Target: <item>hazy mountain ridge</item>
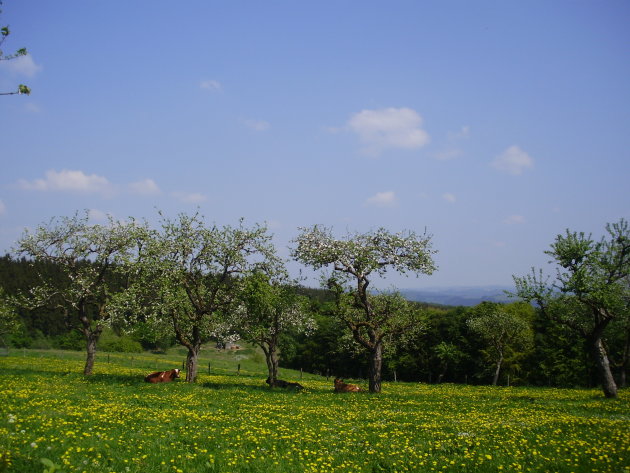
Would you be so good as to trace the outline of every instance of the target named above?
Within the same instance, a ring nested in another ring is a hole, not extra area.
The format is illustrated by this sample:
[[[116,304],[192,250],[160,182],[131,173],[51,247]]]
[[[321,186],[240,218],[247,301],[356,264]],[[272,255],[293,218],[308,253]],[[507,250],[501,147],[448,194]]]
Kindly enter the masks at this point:
[[[442,287],[415,289],[401,289],[400,292],[408,299],[414,301],[454,306],[474,306],[484,301],[497,302],[508,302],[516,300],[508,297],[504,291],[514,291],[514,288],[509,286],[455,286],[453,287]]]

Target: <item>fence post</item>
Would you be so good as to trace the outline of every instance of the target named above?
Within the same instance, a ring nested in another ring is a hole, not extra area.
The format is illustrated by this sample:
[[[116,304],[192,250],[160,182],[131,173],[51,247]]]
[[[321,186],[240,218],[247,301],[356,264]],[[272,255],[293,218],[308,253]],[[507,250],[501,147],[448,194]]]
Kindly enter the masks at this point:
[[[209,361],[208,366],[208,374],[211,374],[211,364]]]
[[[303,378],[303,370],[304,369],[300,368],[300,380],[304,379]]]
[[[237,369],[237,375],[240,375],[241,365],[239,362]]]

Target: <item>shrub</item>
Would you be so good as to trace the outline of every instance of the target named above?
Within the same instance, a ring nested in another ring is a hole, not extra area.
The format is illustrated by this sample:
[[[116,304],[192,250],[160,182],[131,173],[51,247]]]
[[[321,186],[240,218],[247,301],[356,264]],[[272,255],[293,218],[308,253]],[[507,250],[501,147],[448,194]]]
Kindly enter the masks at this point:
[[[9,345],[15,348],[30,348],[33,342],[32,338],[21,325],[21,328],[11,334],[9,340]]]
[[[84,350],[86,346],[86,342],[83,336],[78,330],[73,330],[57,337],[53,340],[53,344],[54,348],[61,349],[69,350],[80,351]]]
[[[175,343],[175,336],[167,331],[163,332],[157,331],[153,329],[145,323],[140,322],[134,325],[132,337],[139,342],[144,350],[149,350],[155,353],[166,353]]]
[[[141,353],[143,349],[142,345],[131,337],[127,335],[117,335],[112,329],[105,329],[102,334],[98,344],[99,350],[109,352]]]
[[[37,349],[53,349],[53,342],[51,338],[43,334],[40,330],[36,330],[30,348]]]

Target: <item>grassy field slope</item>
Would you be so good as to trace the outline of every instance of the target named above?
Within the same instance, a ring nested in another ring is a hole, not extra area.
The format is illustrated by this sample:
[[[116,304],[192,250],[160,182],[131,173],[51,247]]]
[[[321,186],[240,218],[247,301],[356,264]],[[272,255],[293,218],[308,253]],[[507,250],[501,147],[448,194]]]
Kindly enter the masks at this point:
[[[618,400],[605,400],[599,390],[572,390],[385,383],[382,394],[333,394],[332,380],[283,370],[281,378],[300,382],[307,388],[301,392],[270,389],[265,385],[266,369],[259,355],[251,349],[234,352],[204,351],[198,383],[193,386],[182,382],[153,385],[142,382],[147,372],[180,367],[184,356],[176,351],[168,355],[135,354],[99,354],[93,377],[82,377],[82,353],[18,351],[0,359],[0,471],[37,472],[59,468],[66,472],[323,472],[484,471],[629,472],[630,464],[630,391],[622,391]]]

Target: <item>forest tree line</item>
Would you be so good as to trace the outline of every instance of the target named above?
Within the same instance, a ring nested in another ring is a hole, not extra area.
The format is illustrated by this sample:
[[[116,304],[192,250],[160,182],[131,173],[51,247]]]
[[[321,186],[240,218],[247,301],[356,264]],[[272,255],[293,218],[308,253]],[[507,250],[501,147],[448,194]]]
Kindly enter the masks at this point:
[[[495,368],[491,349],[467,324],[478,307],[455,307],[418,303],[426,312],[426,328],[414,339],[399,345],[394,343],[385,356],[384,377],[388,380],[435,383],[491,384]],[[598,384],[596,371],[583,346],[576,342],[574,333],[562,324],[546,318],[532,306],[526,308],[517,303],[531,328],[531,340],[519,348],[511,348],[497,384],[566,387],[592,387]],[[298,292],[308,298],[308,308],[314,315],[317,327],[309,336],[285,332],[280,341],[280,366],[323,375],[362,378],[367,377],[368,367],[364,356],[345,339],[338,336],[345,328],[333,315],[334,295],[330,290],[300,286]],[[19,309],[20,326],[4,340],[14,348],[31,348],[83,350],[85,344],[74,319],[66,319],[59,311],[42,308],[33,310]],[[176,345],[173,334],[167,332],[156,338],[140,325],[132,334],[126,334],[116,325],[98,345],[102,350],[128,352],[150,351],[161,352]],[[9,295],[38,284],[38,276],[30,261],[6,255],[0,258],[0,284]],[[610,326],[606,334],[606,342],[614,372],[622,388],[622,373],[626,370],[630,332],[627,322],[619,320]],[[60,269],[50,264],[49,273],[61,276]],[[502,305],[490,302],[481,305]]]
[[[424,309],[426,316],[426,328],[412,340],[399,345],[394,342],[385,357],[384,376],[386,380],[480,384],[491,384],[494,372],[492,350],[467,324],[479,307],[455,307],[416,303]],[[568,387],[592,387],[598,384],[595,368],[571,330],[559,323],[545,318],[534,306],[523,307],[521,303],[513,303],[521,307],[523,317],[531,327],[531,339],[520,347],[510,348],[498,384]],[[334,294],[326,289],[299,287],[298,292],[308,298],[308,308],[314,315],[317,327],[309,336],[286,332],[280,340],[281,366],[324,375],[354,378],[365,378],[369,369],[364,358],[345,338],[338,337],[345,329],[334,316]],[[58,311],[44,308],[30,310],[19,308],[20,326],[4,340],[15,348],[48,348],[84,350],[84,341],[73,318],[67,319]],[[132,334],[127,335],[115,325],[98,346],[105,351],[164,351],[177,344],[169,331],[157,339],[140,325]],[[27,259],[6,255],[0,258],[0,284],[8,295],[38,285],[38,273]],[[627,367],[628,345],[630,338],[628,323],[620,320],[610,326],[606,334],[606,342],[614,372],[622,387],[622,373]],[[56,277],[63,277],[60,269],[53,264],[46,269]],[[489,302],[481,305],[502,305]]]
[[[330,268],[324,288],[306,288],[289,278],[264,226],[209,227],[200,215],[179,215],[175,220],[163,217],[161,229],[110,221],[108,225],[89,225],[87,216],[76,215],[43,225],[20,241],[21,251],[0,258],[1,340],[15,347],[83,349],[87,346],[86,374],[90,374],[97,345],[105,351],[164,350],[177,343],[187,348],[187,382],[195,381],[197,357],[203,343],[220,343],[239,337],[264,349],[272,385],[281,366],[327,375],[369,379],[371,392],[379,392],[381,380],[572,387],[602,385],[607,396],[615,397],[617,386],[625,387],[630,351],[630,318],[628,314],[628,267],[630,244],[627,221],[606,226],[610,237],[597,242],[589,236],[572,232],[558,236],[548,252],[559,266],[556,279],[534,272],[515,281],[514,302],[504,304],[485,302],[473,307],[451,307],[409,302],[396,292],[381,293],[367,288],[373,274],[384,275],[387,270],[428,275],[434,270],[430,236],[404,232],[394,234],[382,229],[337,240],[328,228],[315,226],[301,230],[291,256],[314,269]]]

